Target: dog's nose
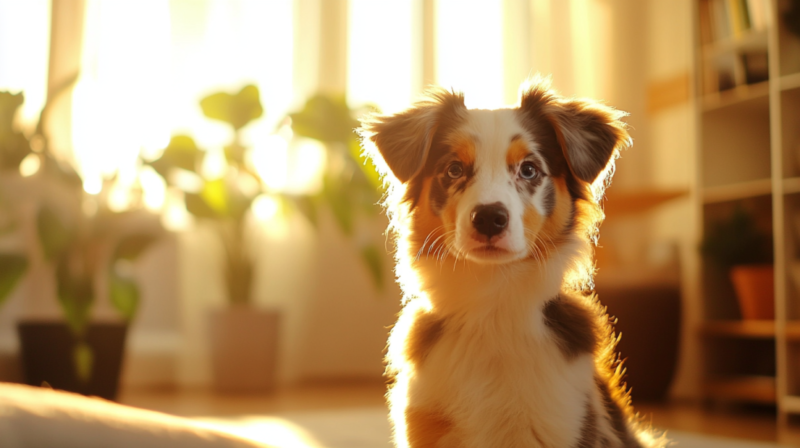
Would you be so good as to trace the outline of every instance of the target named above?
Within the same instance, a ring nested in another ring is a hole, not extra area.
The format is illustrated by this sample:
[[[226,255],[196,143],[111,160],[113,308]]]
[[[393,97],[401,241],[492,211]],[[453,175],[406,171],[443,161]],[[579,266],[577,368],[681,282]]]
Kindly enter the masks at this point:
[[[476,206],[471,215],[471,221],[475,229],[480,233],[490,238],[501,233],[508,225],[508,211],[500,202],[490,204]]]

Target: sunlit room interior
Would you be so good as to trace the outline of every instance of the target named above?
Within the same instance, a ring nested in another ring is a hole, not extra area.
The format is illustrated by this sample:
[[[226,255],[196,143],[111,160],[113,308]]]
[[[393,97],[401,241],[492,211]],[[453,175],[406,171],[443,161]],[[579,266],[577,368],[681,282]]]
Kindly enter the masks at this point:
[[[800,0],[0,0],[0,446],[200,446],[300,448],[392,447],[384,371],[385,343],[402,305],[385,215],[379,205],[385,186],[359,149],[358,120],[375,113],[396,114],[411,106],[430,85],[464,93],[468,108],[515,107],[522,82],[542,74],[565,97],[594,98],[625,112],[633,145],[622,152],[602,203],[606,215],[596,250],[595,292],[616,322],[628,388],[640,417],[683,447],[771,447],[800,445]],[[102,426],[90,413],[69,412],[71,398],[48,398],[49,388],[102,397],[89,406],[127,424]]]

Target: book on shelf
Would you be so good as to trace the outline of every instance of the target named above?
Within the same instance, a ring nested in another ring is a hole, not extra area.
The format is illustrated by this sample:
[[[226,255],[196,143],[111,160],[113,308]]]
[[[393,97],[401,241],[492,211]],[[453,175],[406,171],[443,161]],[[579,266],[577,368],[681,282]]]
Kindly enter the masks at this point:
[[[701,40],[704,45],[728,39],[740,37],[751,30],[760,31],[767,27],[769,0],[699,0],[699,15]]]

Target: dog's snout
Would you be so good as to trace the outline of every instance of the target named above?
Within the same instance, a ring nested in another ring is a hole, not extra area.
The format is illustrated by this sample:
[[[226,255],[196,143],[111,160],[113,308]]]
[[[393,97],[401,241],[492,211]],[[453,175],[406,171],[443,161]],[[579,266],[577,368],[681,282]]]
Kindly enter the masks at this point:
[[[471,221],[477,232],[490,238],[503,232],[508,227],[508,212],[505,206],[498,202],[491,204],[476,206],[471,215]]]

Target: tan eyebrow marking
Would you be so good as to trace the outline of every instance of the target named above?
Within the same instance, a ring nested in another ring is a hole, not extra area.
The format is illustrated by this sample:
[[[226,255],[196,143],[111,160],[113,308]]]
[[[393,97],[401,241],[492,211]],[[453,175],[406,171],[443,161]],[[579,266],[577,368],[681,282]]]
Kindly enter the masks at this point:
[[[506,159],[507,165],[512,166],[517,164],[531,154],[531,153],[525,141],[519,135],[515,135],[512,139],[507,150]]]
[[[475,161],[475,142],[472,136],[464,136],[455,141],[453,145],[453,151],[462,162],[467,165],[472,165]]]

